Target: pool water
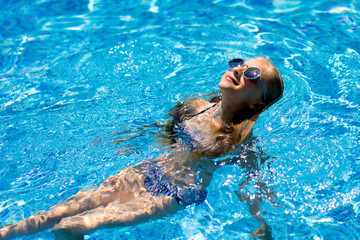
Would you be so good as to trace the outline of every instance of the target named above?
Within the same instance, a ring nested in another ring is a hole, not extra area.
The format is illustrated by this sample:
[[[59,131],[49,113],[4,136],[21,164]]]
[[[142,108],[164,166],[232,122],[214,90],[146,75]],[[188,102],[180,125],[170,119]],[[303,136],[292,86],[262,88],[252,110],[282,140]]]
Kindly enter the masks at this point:
[[[287,1],[283,0],[263,1],[249,0],[177,1],[154,0],[132,1],[52,1],[48,0],[24,1],[0,1],[0,52],[0,226],[21,220],[41,210],[46,210],[80,190],[98,184],[121,169],[162,154],[165,148],[157,143],[157,134],[162,130],[155,125],[143,126],[156,122],[164,122],[168,117],[168,110],[178,102],[190,97],[203,97],[218,89],[217,85],[231,58],[240,57],[246,59],[256,56],[269,56],[282,73],[285,84],[284,96],[278,103],[263,113],[255,124],[251,143],[228,155],[234,162],[217,170],[209,187],[207,201],[197,206],[191,206],[173,215],[139,225],[99,230],[84,237],[88,239],[253,239],[250,235],[262,224],[251,216],[246,201],[239,201],[236,190],[251,198],[260,197],[261,216],[271,228],[273,239],[360,239],[360,54],[360,5],[358,1]],[[20,239],[53,239],[53,234],[49,230]]]

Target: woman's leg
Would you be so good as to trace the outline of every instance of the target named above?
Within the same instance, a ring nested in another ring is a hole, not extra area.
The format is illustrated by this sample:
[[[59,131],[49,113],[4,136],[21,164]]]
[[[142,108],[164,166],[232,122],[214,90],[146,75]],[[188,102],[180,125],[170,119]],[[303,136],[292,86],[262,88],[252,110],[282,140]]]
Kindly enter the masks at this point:
[[[59,222],[62,217],[70,216],[70,215],[79,213],[90,207],[83,203],[94,195],[93,188],[86,191],[80,191],[75,195],[67,199],[64,203],[60,203],[52,207],[52,209],[46,212],[42,211],[28,218],[16,223],[5,226],[0,228],[0,239],[8,239],[24,235],[30,235],[47,229]]]
[[[75,215],[100,206],[105,206],[118,198],[122,203],[128,201],[136,197],[146,190],[142,188],[142,176],[136,173],[130,168],[121,171],[117,176],[111,176],[103,182],[95,192],[93,188],[86,191],[81,191],[67,199],[64,203],[61,203],[52,207],[52,209],[46,212],[40,212],[32,216],[17,223],[11,224],[0,228],[0,239],[8,239],[24,235],[30,235],[50,228],[60,221],[62,218]]]
[[[81,239],[82,235],[86,234],[103,227],[112,227],[128,225],[132,225],[147,221],[151,219],[160,217],[177,211],[184,208],[178,204],[175,198],[163,195],[156,196],[151,193],[146,193],[146,194],[130,201],[123,203],[119,201],[115,201],[109,204],[105,207],[100,207],[75,216],[64,218],[58,224],[54,226],[54,232],[57,239]]]

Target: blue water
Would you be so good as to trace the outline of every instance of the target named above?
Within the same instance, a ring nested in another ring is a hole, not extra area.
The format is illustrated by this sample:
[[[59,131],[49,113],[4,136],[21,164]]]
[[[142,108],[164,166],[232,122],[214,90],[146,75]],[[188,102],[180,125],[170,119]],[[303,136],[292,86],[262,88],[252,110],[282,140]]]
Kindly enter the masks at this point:
[[[250,215],[248,205],[240,200],[235,193],[243,182],[249,181],[240,191],[251,197],[261,196],[261,215],[271,227],[273,239],[360,239],[360,69],[360,3],[356,1],[290,1],[280,0],[266,1],[246,0],[182,1],[178,0],[110,1],[93,0],[87,1],[0,1],[0,225],[16,222],[41,210],[46,210],[80,190],[98,184],[118,170],[163,153],[164,149],[158,144],[156,135],[162,129],[155,126],[143,126],[157,121],[164,122],[171,107],[188,97],[200,97],[217,90],[217,83],[225,70],[227,61],[235,57],[249,58],[261,55],[269,56],[282,73],[285,84],[285,92],[282,100],[261,115],[254,128],[252,143],[230,156],[236,164],[224,166],[215,172],[206,203],[196,206],[192,206],[171,216],[134,226],[100,230],[87,235],[85,239],[252,239],[251,235],[261,224]],[[50,230],[22,239],[53,239]],[[128,141],[116,141],[130,137]],[[261,194],[258,186],[264,186]]]

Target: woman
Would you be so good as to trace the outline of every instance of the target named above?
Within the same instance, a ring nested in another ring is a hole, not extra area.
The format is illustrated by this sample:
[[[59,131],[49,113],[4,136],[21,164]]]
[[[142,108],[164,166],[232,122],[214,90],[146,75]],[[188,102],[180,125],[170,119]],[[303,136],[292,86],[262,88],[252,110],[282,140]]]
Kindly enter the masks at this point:
[[[174,143],[171,151],[152,160],[146,160],[132,167],[120,171],[117,175],[109,177],[96,190],[92,189],[81,191],[64,202],[55,206],[47,212],[40,212],[20,222],[0,228],[0,239],[7,239],[23,235],[33,234],[54,226],[53,231],[57,239],[81,239],[83,235],[102,227],[109,227],[135,224],[175,212],[191,204],[198,204],[204,201],[207,193],[205,189],[209,184],[213,173],[218,166],[212,163],[212,158],[225,155],[237,144],[241,143],[249,134],[256,120],[261,112],[280,98],[284,88],[282,79],[278,71],[271,62],[264,58],[254,58],[245,62],[240,59],[234,59],[229,62],[231,69],[224,74],[219,84],[221,95],[221,100],[216,102],[210,102],[200,99],[195,99],[177,106],[172,113],[173,120],[166,129],[174,133]]]

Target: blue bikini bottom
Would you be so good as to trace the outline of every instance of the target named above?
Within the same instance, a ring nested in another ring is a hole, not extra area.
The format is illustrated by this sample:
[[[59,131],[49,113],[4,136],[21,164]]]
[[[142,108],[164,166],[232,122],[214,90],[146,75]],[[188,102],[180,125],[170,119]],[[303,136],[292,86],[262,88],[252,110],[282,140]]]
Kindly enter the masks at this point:
[[[183,187],[180,187],[173,184],[171,182],[164,174],[160,166],[157,165],[155,160],[150,160],[152,161],[147,161],[142,163],[138,166],[139,168],[145,170],[144,174],[146,178],[145,179],[144,186],[148,191],[153,193],[156,195],[162,194],[168,196],[174,197],[177,201],[179,205],[186,206],[193,204],[199,204],[203,202],[206,198],[207,194],[207,190],[202,190]]]

